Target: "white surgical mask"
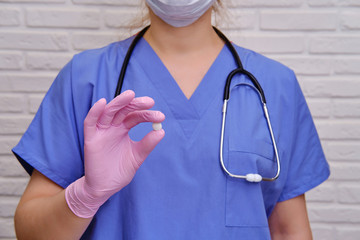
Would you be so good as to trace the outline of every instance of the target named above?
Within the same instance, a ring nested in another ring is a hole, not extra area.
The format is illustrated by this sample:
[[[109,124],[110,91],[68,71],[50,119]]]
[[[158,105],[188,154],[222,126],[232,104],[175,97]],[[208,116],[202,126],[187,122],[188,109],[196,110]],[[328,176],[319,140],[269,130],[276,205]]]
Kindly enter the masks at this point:
[[[146,0],[148,5],[154,13],[156,15],[162,19],[166,23],[175,27],[182,27],[187,26],[191,24],[200,18],[213,4],[217,0]]]

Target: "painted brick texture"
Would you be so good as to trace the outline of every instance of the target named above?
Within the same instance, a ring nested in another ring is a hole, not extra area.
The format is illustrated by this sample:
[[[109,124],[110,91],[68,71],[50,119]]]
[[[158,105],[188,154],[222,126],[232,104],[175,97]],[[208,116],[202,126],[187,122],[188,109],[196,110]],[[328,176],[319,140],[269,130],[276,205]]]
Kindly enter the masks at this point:
[[[359,239],[360,233],[360,125],[360,0],[233,0],[228,3],[227,20],[220,24],[220,28],[237,44],[258,51],[291,67],[296,73],[313,115],[332,173],[330,180],[307,194],[309,214],[313,231],[314,239],[339,240]],[[100,47],[131,35],[130,25],[141,17],[140,0],[0,0],[0,239],[15,239],[13,217],[16,206],[28,180],[27,175],[12,155],[10,150],[17,142],[31,121],[43,97],[57,73],[71,58],[75,53],[86,49]]]

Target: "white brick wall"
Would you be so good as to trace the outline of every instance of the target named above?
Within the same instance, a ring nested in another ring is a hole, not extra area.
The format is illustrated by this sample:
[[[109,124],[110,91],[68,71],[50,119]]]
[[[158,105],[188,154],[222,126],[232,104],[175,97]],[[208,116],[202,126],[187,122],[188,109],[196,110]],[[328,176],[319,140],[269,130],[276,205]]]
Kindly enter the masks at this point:
[[[238,44],[253,49],[278,60],[293,68],[296,72],[314,117],[326,155],[331,165],[332,175],[329,181],[307,194],[308,208],[315,239],[340,240],[359,239],[360,232],[360,144],[360,0],[233,0],[229,5],[229,21],[221,24],[223,30]],[[14,239],[13,214],[19,198],[27,183],[27,176],[9,151],[16,143],[29,124],[51,82],[63,65],[78,51],[101,46],[129,35],[127,27],[134,16],[140,13],[137,8],[138,0],[0,0],[0,239]]]

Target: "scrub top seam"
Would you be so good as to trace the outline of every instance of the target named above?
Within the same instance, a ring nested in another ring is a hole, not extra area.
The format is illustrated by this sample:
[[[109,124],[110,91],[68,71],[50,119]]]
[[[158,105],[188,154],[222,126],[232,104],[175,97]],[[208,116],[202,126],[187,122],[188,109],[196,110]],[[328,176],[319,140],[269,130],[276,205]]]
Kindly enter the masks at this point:
[[[214,103],[216,99],[221,99],[220,100],[219,112],[216,114],[222,114],[222,104],[223,104],[221,96],[218,98],[218,95],[223,95],[223,91],[217,91],[215,96],[210,96],[211,98],[206,109],[200,113],[197,109],[193,102],[195,98],[200,96],[194,96],[194,95],[196,91],[198,92],[200,91],[199,87],[201,84],[203,88],[204,84],[211,84],[209,83],[203,82],[207,76],[211,71],[215,71],[213,69],[218,61],[219,61],[219,58],[226,54],[225,52],[227,51],[229,56],[229,54],[231,54],[230,50],[228,49],[226,45],[224,45],[222,49],[219,53],[214,61],[195,90],[193,94],[189,100],[189,103],[194,107],[199,118],[197,123],[195,127],[194,126],[195,131],[193,133],[188,139],[192,139],[193,141],[192,142],[196,140],[196,136],[200,131],[199,127],[198,127],[203,120],[207,118],[203,117],[211,110],[211,106],[216,105],[212,103]],[[226,82],[227,76],[225,72],[224,81],[223,79],[221,86],[224,90]],[[239,54],[239,51],[236,52]],[[229,57],[232,58],[232,55]]]
[[[272,158],[272,159],[268,157],[258,153],[254,152],[239,150],[229,150],[229,152],[236,152],[249,154],[253,154],[259,156],[268,160],[272,162],[274,162],[274,158]]]
[[[285,201],[293,198],[305,193],[324,182],[326,180],[327,180],[330,175],[330,173],[329,168],[326,168],[325,170],[318,174],[317,173],[317,177],[315,179],[313,176],[309,176],[310,178],[310,180],[306,181],[302,181],[297,188],[293,189],[290,189],[292,190],[288,192],[280,195],[278,201],[279,202]],[[307,182],[308,184],[303,184]]]
[[[183,137],[187,139],[187,136],[186,136],[183,128],[176,117],[175,116],[173,111],[164,97],[161,93],[156,87],[152,81],[148,81],[153,87],[153,89],[158,93],[157,95],[161,97],[163,99],[163,103],[165,103],[168,109],[168,112],[171,113],[171,114],[173,118],[176,122],[181,130]],[[135,64],[139,66],[143,74],[147,76],[148,79],[150,79],[150,77],[146,71],[144,70],[142,65],[140,64],[139,63],[135,57],[133,57],[132,60],[134,63]],[[137,69],[139,69],[138,67]]]
[[[190,98],[187,98],[185,94],[174,77],[171,73],[170,71],[163,61],[155,50],[145,38],[143,37],[141,40],[148,50],[151,52],[154,57],[154,59],[158,61],[160,65],[165,71],[170,78],[170,80],[172,84],[176,89],[176,91],[180,93],[181,97],[181,101],[186,103],[187,105],[191,105],[196,115],[196,118],[200,118],[200,114],[198,112],[191,99],[194,97],[196,97],[195,92],[200,88],[198,88],[213,65],[213,62],[210,67],[203,77],[198,85],[195,89]],[[217,56],[214,61],[214,62],[217,60],[218,56]]]
[[[58,185],[65,189],[71,182],[61,177],[52,169],[42,163],[35,158],[30,156],[30,158],[26,153],[19,151],[17,151],[15,147],[12,151],[15,155],[16,156],[20,157],[21,159],[22,160],[31,166],[33,171],[35,169],[54,182]],[[29,175],[31,176],[30,172]]]
[[[162,60],[149,43],[143,38],[144,39],[142,39],[147,48],[153,55],[155,60],[159,62],[161,68],[163,68],[169,77],[170,78],[169,83],[173,85],[175,87],[175,91],[180,93],[180,97],[179,101],[183,102],[187,105],[191,105],[192,111],[192,113],[195,113],[196,117],[189,119],[192,120],[199,120],[200,116],[196,108],[192,102],[190,99],[195,94],[196,88],[189,100],[187,98],[177,82],[171,73]],[[178,120],[190,120],[188,119],[179,119],[174,111],[171,106],[165,98],[170,110],[173,112],[174,117]],[[146,73],[147,71],[146,72],[144,68],[138,61],[138,65],[142,67],[144,72]],[[153,81],[151,81],[155,87],[156,89],[156,87]],[[148,78],[151,79],[149,75],[147,74]],[[159,92],[163,97],[163,95],[159,90]],[[188,108],[188,106],[185,107]]]

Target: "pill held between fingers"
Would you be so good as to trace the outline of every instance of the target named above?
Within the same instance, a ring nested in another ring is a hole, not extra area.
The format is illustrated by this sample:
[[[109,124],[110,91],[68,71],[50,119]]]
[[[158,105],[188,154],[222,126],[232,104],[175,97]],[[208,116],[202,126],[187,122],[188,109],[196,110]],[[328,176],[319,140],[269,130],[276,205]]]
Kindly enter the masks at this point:
[[[162,124],[160,123],[153,123],[152,126],[153,130],[157,131],[162,129]]]

